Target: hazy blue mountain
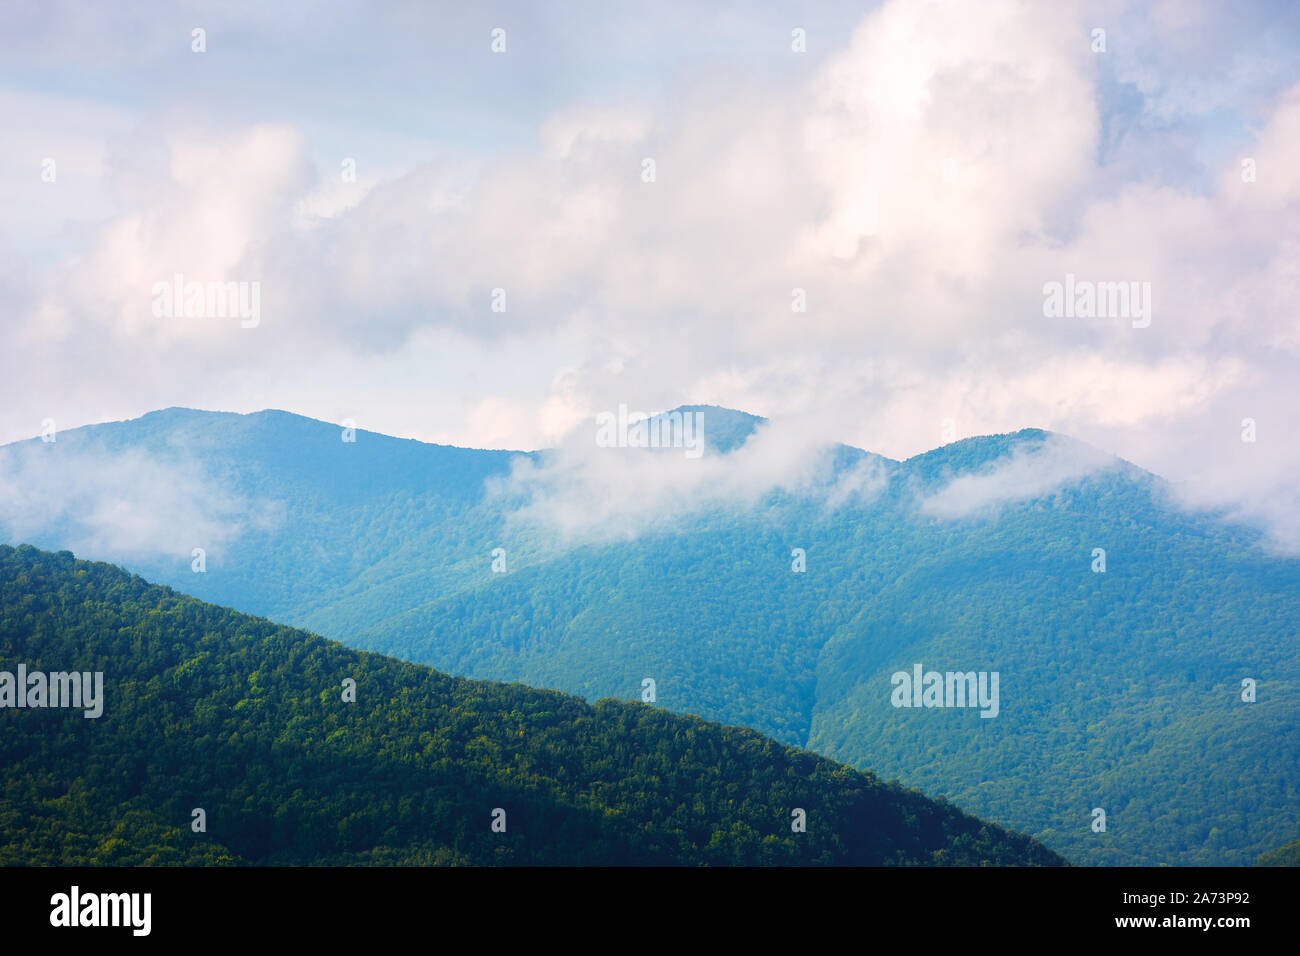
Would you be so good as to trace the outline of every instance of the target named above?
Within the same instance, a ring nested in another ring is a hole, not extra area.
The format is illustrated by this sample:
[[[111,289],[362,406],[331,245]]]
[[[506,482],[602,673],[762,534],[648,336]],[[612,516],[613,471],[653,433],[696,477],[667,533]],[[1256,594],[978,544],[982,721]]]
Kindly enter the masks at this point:
[[[0,448],[0,481],[26,497],[0,514],[4,538],[116,561],[190,594],[458,674],[528,683],[597,698],[638,699],[648,677],[663,707],[737,724],[947,797],[978,815],[1033,835],[1075,862],[1091,863],[1247,864],[1300,833],[1300,560],[1268,554],[1255,531],[1178,509],[1161,479],[1076,441],[1036,429],[959,441],[900,463],[845,446],[828,449],[796,483],[748,481],[771,463],[757,448],[768,423],[731,410],[691,405],[706,417],[709,451],[686,465],[664,448],[525,453],[447,448],[362,432],[346,443],[339,427],[275,411],[242,416],[177,409]],[[999,673],[999,714],[983,719],[976,709],[894,707],[892,676],[919,663],[928,671]],[[208,547],[205,573],[191,571],[191,548]],[[1257,681],[1255,703],[1242,700],[1245,679]],[[1091,829],[1097,807],[1106,811],[1106,832]],[[492,571],[497,548],[504,549],[505,573]],[[1105,572],[1093,572],[1097,548],[1105,549]],[[807,570],[792,569],[802,548]]]

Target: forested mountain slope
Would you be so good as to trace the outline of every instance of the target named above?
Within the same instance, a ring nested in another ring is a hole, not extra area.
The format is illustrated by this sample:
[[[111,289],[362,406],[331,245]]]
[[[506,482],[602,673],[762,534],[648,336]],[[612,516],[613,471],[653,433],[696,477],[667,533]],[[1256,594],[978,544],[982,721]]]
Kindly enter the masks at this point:
[[[78,561],[70,554],[0,546],[0,672],[102,672],[101,714],[88,720],[83,708],[0,708],[0,864],[831,864],[1058,865],[1062,860],[1036,842],[813,754],[792,750],[756,733],[632,703],[605,700],[593,706],[566,694],[453,677],[185,597],[107,564]],[[806,831],[792,830],[795,809],[805,812]],[[195,809],[204,811],[205,830],[194,831]],[[355,702],[347,702],[342,687],[355,680]]]

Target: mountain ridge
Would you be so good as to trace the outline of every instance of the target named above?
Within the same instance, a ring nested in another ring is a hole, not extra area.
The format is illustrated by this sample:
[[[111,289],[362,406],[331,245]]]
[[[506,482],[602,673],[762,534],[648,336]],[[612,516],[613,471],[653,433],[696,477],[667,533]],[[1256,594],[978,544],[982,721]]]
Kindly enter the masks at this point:
[[[146,412],[136,417],[73,426],[58,430],[59,438],[70,434],[131,424],[153,424],[176,420],[182,417],[207,416],[228,421],[239,419],[259,419],[274,420],[278,415],[291,422],[318,425],[337,434],[343,428],[342,424],[283,409],[269,407],[249,412],[238,412],[182,406],[168,406]],[[831,440],[827,443],[865,453],[886,462],[904,464],[916,462],[941,451],[974,443],[1032,439],[1043,437],[1064,439],[1088,447],[1094,447],[1065,433],[1033,426],[1026,426],[1014,431],[967,436],[941,444],[901,459],[896,459],[844,441]],[[491,448],[432,441],[357,427],[355,433],[389,441],[412,442],[428,447],[501,453],[524,456],[534,456],[549,449],[545,446],[535,449]],[[652,420],[676,413],[697,412],[720,412],[740,420],[750,420],[751,429],[779,420],[724,406],[689,403],[648,415]],[[41,436],[37,435],[0,444],[0,448],[41,441]],[[1118,459],[1137,468],[1141,467],[1122,458]]]

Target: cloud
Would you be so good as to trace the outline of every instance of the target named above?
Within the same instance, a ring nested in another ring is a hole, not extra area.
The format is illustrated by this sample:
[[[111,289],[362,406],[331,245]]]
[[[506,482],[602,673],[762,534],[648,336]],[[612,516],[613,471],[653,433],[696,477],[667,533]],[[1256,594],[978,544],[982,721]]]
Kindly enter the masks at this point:
[[[279,519],[278,507],[265,502],[241,500],[223,489],[222,482],[180,452],[162,454],[136,449],[119,450],[62,435],[52,442],[31,441],[0,447],[0,532],[10,543],[55,543],[87,559],[141,559],[188,563],[193,548],[203,547],[209,560],[219,560],[246,530],[273,530]]]
[[[680,447],[626,447],[601,446],[599,426],[591,419],[570,432],[557,446],[534,459],[517,458],[508,477],[492,481],[489,493],[515,524],[545,529],[568,541],[629,540],[643,534],[684,530],[710,515],[755,510],[778,491],[821,501],[829,509],[868,504],[886,484],[879,465],[869,459],[837,472],[833,466],[834,446],[804,422],[793,420],[760,423],[740,446],[724,454],[711,447],[696,455],[691,452],[690,432]],[[707,444],[713,428],[730,429],[732,412],[706,409],[695,413]]]
[[[835,512],[844,508],[862,508],[875,502],[888,486],[890,478],[889,472],[882,459],[874,457],[866,457],[837,475],[825,493],[824,504],[826,512]]]
[[[1300,85],[1294,82],[1294,45],[1265,24],[1294,17],[1284,5],[1240,13],[1162,4],[944,4],[922,0],[885,0],[849,30],[811,25],[809,54],[795,56],[764,16],[739,33],[726,70],[712,68],[722,47],[682,28],[658,34],[653,91],[611,71],[549,108],[524,78],[577,77],[611,49],[628,52],[628,21],[519,12],[507,58],[456,48],[462,104],[434,111],[442,131],[419,142],[409,127],[427,122],[407,60],[409,31],[391,45],[396,67],[370,60],[395,22],[414,27],[418,13],[385,11],[370,29],[345,7],[285,54],[308,67],[324,43],[357,34],[347,53],[377,68],[365,115],[329,125],[300,113],[303,78],[259,78],[278,121],[254,124],[241,112],[193,109],[202,63],[157,22],[140,41],[141,70],[167,70],[188,81],[176,102],[135,110],[122,102],[80,123],[100,143],[74,143],[103,186],[95,217],[69,226],[62,256],[0,265],[6,341],[0,435],[30,435],[44,416],[83,423],[173,404],[253,410],[273,404],[331,420],[350,415],[382,431],[459,444],[538,448],[601,408],[706,402],[826,424],[824,436],[901,458],[935,446],[946,418],[965,436],[1037,426],[1067,432],[1196,488],[1194,500],[1236,501],[1289,527],[1300,445],[1259,442],[1249,483],[1221,469],[1211,453],[1244,416],[1297,407],[1292,368],[1300,350],[1295,260],[1300,244]],[[262,281],[262,325],[157,321],[148,312],[151,285],[173,274]],[[1070,274],[1092,281],[1150,281],[1153,324],[1043,317],[1042,286]],[[263,20],[240,7],[214,36],[208,63],[243,64],[296,35],[301,10]],[[339,159],[358,153],[363,184],[339,181]],[[469,14],[442,26],[452,38],[483,33]],[[355,145],[382,141],[388,129],[390,154],[375,162]],[[344,84],[329,76],[330,101],[353,106]],[[54,55],[64,48],[58,30],[34,31]],[[44,135],[28,99],[17,124]],[[1104,25],[1108,52],[1092,52],[1089,31]],[[690,22],[687,7],[670,6],[664,24]],[[803,290],[808,311],[791,310],[793,289]],[[1258,177],[1243,181],[1242,159],[1253,159]],[[655,160],[655,182],[642,181],[644,159]]]
[[[921,513],[949,520],[990,512],[1012,502],[1042,497],[1096,472],[1119,465],[1119,460],[1080,442],[1050,434],[1041,442],[1016,444],[1008,455],[999,458],[976,473],[959,475],[938,490],[923,497],[920,503]]]

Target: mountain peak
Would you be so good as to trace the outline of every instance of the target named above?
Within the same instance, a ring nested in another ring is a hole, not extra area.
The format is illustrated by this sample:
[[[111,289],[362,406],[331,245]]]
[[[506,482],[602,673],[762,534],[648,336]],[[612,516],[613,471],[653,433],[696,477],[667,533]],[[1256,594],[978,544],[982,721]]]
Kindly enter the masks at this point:
[[[767,419],[746,412],[715,405],[699,404],[688,404],[651,416],[651,420],[661,420],[671,415],[698,414],[706,446],[712,450],[725,454],[743,445],[759,425],[765,423]]]

